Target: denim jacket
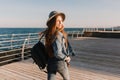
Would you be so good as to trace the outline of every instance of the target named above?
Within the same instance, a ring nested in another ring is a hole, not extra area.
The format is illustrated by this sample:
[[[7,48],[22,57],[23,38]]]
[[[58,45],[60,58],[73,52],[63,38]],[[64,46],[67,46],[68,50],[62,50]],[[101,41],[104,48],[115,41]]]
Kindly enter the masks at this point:
[[[69,55],[75,56],[74,52],[69,42],[68,43],[68,48],[65,47],[65,40],[63,34],[60,32],[58,32],[58,35],[55,39],[52,44],[54,55],[57,59],[65,60],[64,59],[66,58],[64,57],[71,56]]]

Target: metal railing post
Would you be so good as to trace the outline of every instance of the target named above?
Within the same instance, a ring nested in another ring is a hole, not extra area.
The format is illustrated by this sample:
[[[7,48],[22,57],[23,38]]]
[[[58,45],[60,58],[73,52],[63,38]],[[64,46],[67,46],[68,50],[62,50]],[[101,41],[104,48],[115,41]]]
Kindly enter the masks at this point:
[[[28,43],[29,45],[31,33],[29,33],[28,36]]]
[[[13,49],[13,42],[14,34],[12,34],[11,37],[11,49]]]
[[[24,59],[24,52],[26,43],[28,39],[25,39],[23,44],[22,47],[21,58],[23,61]]]
[[[72,33],[72,38],[74,38],[74,30]]]
[[[114,27],[112,27],[112,33],[114,31]]]
[[[79,30],[77,33],[77,39],[79,36]]]
[[[106,28],[104,28],[104,31],[106,31]]]

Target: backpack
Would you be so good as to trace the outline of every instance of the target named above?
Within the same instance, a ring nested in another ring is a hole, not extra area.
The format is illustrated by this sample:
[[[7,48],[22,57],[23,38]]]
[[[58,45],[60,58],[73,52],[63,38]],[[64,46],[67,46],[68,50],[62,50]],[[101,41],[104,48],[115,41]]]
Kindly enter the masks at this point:
[[[46,52],[44,44],[41,42],[41,38],[44,36],[42,34],[42,36],[38,42],[31,48],[31,56],[33,60],[38,66],[40,69],[44,69],[46,67],[48,59],[48,56]]]

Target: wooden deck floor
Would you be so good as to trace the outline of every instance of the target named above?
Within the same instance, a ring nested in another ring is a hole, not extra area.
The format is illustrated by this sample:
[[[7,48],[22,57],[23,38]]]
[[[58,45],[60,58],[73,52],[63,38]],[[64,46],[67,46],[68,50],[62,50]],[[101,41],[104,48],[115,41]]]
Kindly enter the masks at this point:
[[[71,66],[69,67],[70,75],[71,80],[120,80],[120,70],[119,65],[117,69],[116,67],[114,68],[110,67],[101,65],[102,66],[95,64],[97,65],[93,64],[95,65],[89,63],[85,63],[81,61],[80,60],[77,56],[73,57],[71,62]],[[0,66],[0,80],[47,80],[47,74],[39,70],[39,69],[36,65],[31,62],[33,62],[31,58],[23,61],[16,62],[2,66]],[[57,79],[55,80],[62,80],[62,78],[58,73],[56,77]],[[90,45],[86,44],[82,47],[88,46]],[[100,41],[102,40],[103,42],[106,40],[101,39]],[[80,41],[82,42],[81,44],[84,42]],[[114,44],[113,47],[115,47]],[[117,48],[119,46],[118,44]],[[118,49],[117,49],[118,51],[120,50]],[[119,42],[118,39],[117,41]],[[111,41],[110,43],[112,44]]]
[[[32,63],[32,59],[29,59],[27,60],[13,63],[3,66],[0,67],[0,80],[46,80],[47,74],[39,70],[39,69],[36,65]],[[120,80],[120,79],[119,75],[117,75],[110,73],[102,71],[94,70],[90,69],[92,70],[82,67],[87,65],[79,62],[78,63],[72,62],[70,68],[69,67],[71,80]],[[61,76],[58,73],[56,79],[57,80],[62,80]],[[79,65],[79,66],[76,65],[80,64]]]

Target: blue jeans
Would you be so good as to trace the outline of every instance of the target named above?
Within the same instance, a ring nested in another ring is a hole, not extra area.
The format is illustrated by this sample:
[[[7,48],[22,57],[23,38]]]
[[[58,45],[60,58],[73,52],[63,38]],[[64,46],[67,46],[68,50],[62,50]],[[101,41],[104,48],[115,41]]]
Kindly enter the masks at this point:
[[[49,60],[47,69],[48,71],[48,80],[56,80],[56,78],[55,78],[57,71],[63,78],[63,80],[70,80],[69,75],[69,73],[68,69],[67,64],[65,61],[61,60],[59,61],[50,61]]]

